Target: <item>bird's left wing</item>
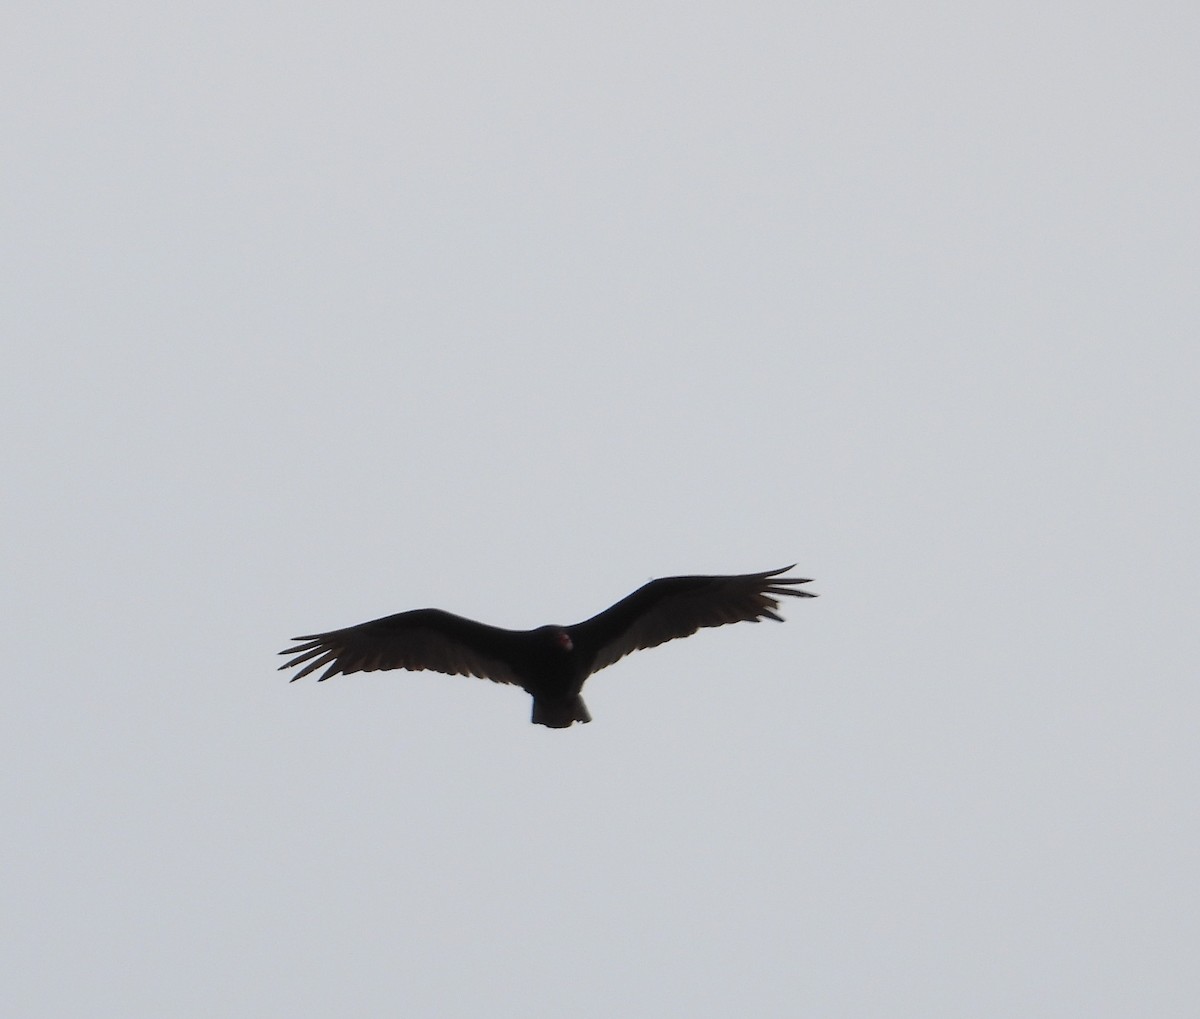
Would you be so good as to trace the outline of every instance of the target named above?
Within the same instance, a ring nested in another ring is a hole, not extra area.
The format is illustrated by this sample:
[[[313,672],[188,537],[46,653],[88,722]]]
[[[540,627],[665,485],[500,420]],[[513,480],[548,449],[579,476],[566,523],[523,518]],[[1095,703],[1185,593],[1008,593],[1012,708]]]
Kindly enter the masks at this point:
[[[298,644],[279,653],[293,657],[280,670],[303,666],[291,682],[324,667],[320,682],[334,675],[397,669],[430,670],[453,675],[470,675],[500,683],[521,684],[517,671],[521,653],[521,632],[493,627],[437,609],[420,609],[388,616],[339,630],[293,638]]]
[[[581,652],[592,655],[591,673],[602,669],[635,650],[653,647],[672,639],[685,637],[704,627],[713,627],[741,621],[757,622],[764,618],[783,621],[776,611],[780,596],[815,597],[812,593],[793,589],[793,585],[806,584],[809,580],[782,576],[792,566],[777,570],[746,575],[670,577],[652,581],[594,617],[569,629],[572,640]]]

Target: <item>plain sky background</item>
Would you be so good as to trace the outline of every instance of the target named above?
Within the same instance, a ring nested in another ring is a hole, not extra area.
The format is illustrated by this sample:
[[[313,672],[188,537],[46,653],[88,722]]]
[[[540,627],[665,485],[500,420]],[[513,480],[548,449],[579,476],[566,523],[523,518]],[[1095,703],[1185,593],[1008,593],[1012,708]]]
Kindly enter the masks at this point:
[[[1,1012],[14,1016],[1179,1016],[1200,1013],[1200,786],[1196,627],[1200,232],[1200,10],[1192,3],[238,3],[8,4],[1,43],[4,636]],[[404,672],[288,685],[275,654],[291,636],[430,604],[512,628],[581,620],[656,575],[762,570],[796,561],[822,598],[785,604],[787,623],[724,628],[632,657],[592,679],[585,693],[596,722],[558,732],[531,726],[524,693],[476,680]]]

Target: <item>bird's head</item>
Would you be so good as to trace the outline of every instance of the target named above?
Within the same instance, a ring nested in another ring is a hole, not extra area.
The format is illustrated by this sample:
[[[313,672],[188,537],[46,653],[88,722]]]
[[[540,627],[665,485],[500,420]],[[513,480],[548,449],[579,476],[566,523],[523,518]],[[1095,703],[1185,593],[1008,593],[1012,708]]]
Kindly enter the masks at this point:
[[[542,634],[548,645],[557,651],[570,652],[574,650],[574,643],[568,631],[559,626],[549,625],[540,628]]]

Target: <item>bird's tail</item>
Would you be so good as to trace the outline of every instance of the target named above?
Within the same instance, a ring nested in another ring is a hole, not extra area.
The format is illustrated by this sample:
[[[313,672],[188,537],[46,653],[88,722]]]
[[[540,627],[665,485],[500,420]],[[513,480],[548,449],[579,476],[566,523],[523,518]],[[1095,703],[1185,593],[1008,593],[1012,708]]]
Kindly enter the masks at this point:
[[[549,699],[535,698],[533,702],[532,722],[554,728],[563,728],[571,726],[575,722],[587,723],[591,721],[591,717],[580,695],[575,695],[564,699]]]

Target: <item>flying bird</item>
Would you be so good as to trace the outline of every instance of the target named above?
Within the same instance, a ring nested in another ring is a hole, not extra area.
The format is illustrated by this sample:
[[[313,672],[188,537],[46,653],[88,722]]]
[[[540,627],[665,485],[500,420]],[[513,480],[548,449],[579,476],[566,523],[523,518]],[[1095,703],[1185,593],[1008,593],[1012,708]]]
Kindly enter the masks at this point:
[[[493,627],[438,609],[426,608],[398,613],[342,629],[292,638],[297,644],[279,653],[291,657],[279,670],[301,667],[291,682],[324,668],[319,682],[338,674],[403,669],[473,676],[520,687],[533,697],[532,722],[557,729],[592,721],[580,693],[586,678],[633,652],[693,634],[701,628],[766,618],[783,622],[777,613],[779,596],[816,597],[810,592],[794,589],[810,580],[781,576],[793,566],[772,571],[732,576],[681,576],[653,580],[595,616],[573,626],[546,625],[526,632]]]

